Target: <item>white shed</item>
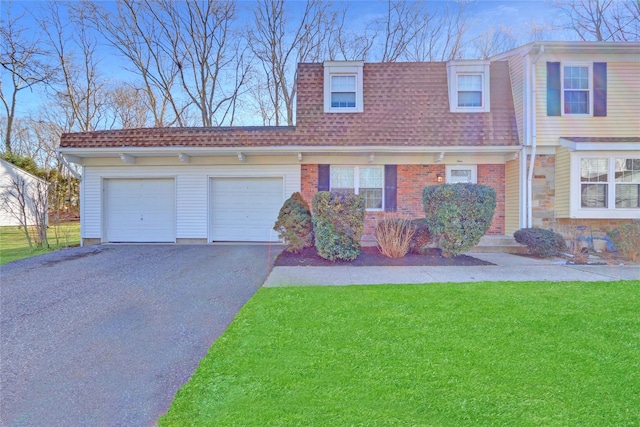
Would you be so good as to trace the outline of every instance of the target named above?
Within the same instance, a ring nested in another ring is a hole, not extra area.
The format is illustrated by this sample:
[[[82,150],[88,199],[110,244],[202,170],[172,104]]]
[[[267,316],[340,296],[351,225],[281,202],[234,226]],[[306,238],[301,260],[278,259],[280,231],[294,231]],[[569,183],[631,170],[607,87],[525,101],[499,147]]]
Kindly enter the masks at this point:
[[[0,158],[0,226],[36,225],[36,220],[37,202],[34,202],[36,192],[46,190],[48,183],[44,180],[33,175]],[[16,194],[24,192],[24,211],[26,215],[22,216],[23,209],[21,203]],[[46,192],[40,200],[46,205]],[[17,192],[16,183],[21,189]],[[27,224],[23,224],[24,220],[25,216]]]

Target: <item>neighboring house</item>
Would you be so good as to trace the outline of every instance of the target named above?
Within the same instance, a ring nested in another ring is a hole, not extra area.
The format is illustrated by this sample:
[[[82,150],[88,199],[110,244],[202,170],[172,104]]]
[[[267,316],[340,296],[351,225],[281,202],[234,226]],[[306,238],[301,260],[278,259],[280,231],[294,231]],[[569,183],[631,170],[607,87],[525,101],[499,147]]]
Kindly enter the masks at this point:
[[[44,214],[44,220],[47,220],[46,216],[48,204],[46,191],[48,186],[47,182],[0,158],[0,226],[16,226],[25,225],[32,226],[37,224],[37,212]]]
[[[498,194],[498,208],[489,234],[505,234],[505,203],[518,203],[505,200],[505,168],[520,152],[507,62],[476,61],[455,63],[396,63],[331,62],[298,65],[297,123],[295,127],[157,128],[63,134],[60,151],[68,160],[83,166],[81,189],[81,234],[84,243],[125,242],[278,241],[278,236],[272,229],[283,201],[298,190],[309,201],[318,190],[349,189],[365,196],[367,208],[365,239],[373,239],[376,219],[389,212],[411,218],[424,217],[421,196],[423,187],[441,182],[471,181],[491,185]]]
[[[553,228],[579,225],[588,227],[591,232],[601,234],[617,226],[640,219],[640,43],[574,42],[535,42],[494,57],[493,61],[508,61],[521,143],[527,154],[522,156],[520,163],[507,168],[507,194],[521,194],[518,215],[508,215],[507,230],[527,226]]]
[[[293,127],[157,128],[63,134],[60,151],[67,160],[83,166],[81,189],[81,234],[84,244],[107,242],[147,242],[278,241],[278,237],[272,228],[282,203],[297,190],[309,201],[318,190],[351,190],[365,197],[367,209],[364,240],[373,240],[377,218],[390,214],[411,218],[424,217],[421,197],[424,186],[447,182],[475,182],[493,187],[498,195],[497,208],[489,235],[509,235],[528,224],[527,156],[520,153],[532,151],[530,113],[531,95],[542,106],[542,55],[537,59],[538,97],[531,93],[531,66],[525,65],[537,55],[537,44],[489,60],[440,63],[365,63],[353,60],[298,65],[297,124]],[[580,133],[560,135],[543,150],[539,130],[536,157],[551,155],[561,136],[578,137]],[[631,116],[638,113],[629,97],[626,106],[609,102],[609,112],[617,114],[629,106]],[[538,202],[538,176],[547,173],[535,168],[532,181],[533,201]],[[636,97],[639,73],[627,75]],[[629,138],[639,136],[637,123],[630,123]],[[617,71],[609,74],[609,85],[621,76]],[[627,65],[637,70],[637,43],[635,62]]]

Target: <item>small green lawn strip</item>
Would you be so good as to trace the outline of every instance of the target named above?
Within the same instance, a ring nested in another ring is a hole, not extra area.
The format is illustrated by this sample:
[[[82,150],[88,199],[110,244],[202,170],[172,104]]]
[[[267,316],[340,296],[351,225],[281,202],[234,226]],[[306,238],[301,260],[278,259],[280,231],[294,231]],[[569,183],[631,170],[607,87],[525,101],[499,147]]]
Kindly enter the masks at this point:
[[[80,225],[77,221],[58,225],[52,225],[48,228],[47,233],[50,245],[49,248],[30,248],[23,231],[18,226],[10,226],[0,227],[0,265],[13,261],[38,255],[62,248],[79,245],[80,241]]]
[[[168,413],[160,419],[160,426],[206,425],[237,426],[346,425],[421,425],[528,426],[577,425],[640,425],[640,281],[589,283],[550,283],[546,282],[269,288],[260,289],[209,351],[189,382],[179,391]]]

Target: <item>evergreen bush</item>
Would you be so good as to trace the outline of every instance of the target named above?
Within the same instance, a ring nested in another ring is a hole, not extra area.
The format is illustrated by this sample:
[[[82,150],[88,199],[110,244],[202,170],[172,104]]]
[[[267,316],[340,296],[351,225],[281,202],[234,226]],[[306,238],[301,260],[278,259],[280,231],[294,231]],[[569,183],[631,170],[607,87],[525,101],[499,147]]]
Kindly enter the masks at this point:
[[[313,217],[313,223],[316,249],[320,256],[331,261],[342,260],[354,260],[359,254],[361,249],[360,241],[364,227],[365,211],[365,204],[363,196],[332,192],[317,192],[312,199]]]
[[[428,227],[431,233],[437,240],[439,246],[446,257],[457,255],[466,251],[477,244],[490,228],[496,206],[496,193],[492,188],[482,185],[466,183],[457,183],[428,186],[423,189],[423,203]]]
[[[514,237],[517,242],[527,246],[529,253],[540,257],[547,258],[557,255],[567,250],[567,246],[564,238],[561,234],[548,230],[537,228],[525,228],[519,230],[514,233]]]
[[[279,212],[277,220],[273,228],[284,241],[286,245],[285,251],[296,253],[302,249],[308,247],[313,246],[313,223],[308,203],[304,199],[299,192],[294,192],[290,198],[285,201]]]

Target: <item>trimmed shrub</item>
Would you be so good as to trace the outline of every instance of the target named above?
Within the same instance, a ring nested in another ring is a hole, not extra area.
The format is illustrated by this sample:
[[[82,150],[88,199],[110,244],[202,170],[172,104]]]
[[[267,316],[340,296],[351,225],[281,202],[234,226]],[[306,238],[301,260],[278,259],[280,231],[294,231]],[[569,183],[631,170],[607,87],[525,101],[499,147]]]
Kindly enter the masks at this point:
[[[325,259],[333,261],[340,260],[354,260],[359,254],[361,249],[360,241],[364,227],[365,211],[365,204],[363,196],[333,192],[317,192],[312,199],[315,244],[318,254]]]
[[[546,258],[554,256],[566,251],[567,251],[567,246],[565,241],[563,235],[552,231],[538,228],[526,228],[518,230],[514,233],[514,237],[517,242],[527,246],[529,253],[541,257]]]
[[[308,203],[304,199],[299,192],[294,192],[290,198],[285,201],[280,211],[276,222],[273,229],[278,232],[279,237],[285,241],[286,246],[285,250],[289,252],[298,253],[302,248],[313,246],[313,223]]]
[[[640,258],[640,224],[627,224],[622,226],[615,228],[607,233],[607,234],[611,239],[613,243],[618,249],[624,257],[634,262]]]
[[[482,185],[466,183],[458,183],[456,184],[446,184],[424,187],[423,192],[423,205],[429,230],[436,240],[445,257],[454,256],[464,252],[477,244],[490,228],[496,206],[496,193],[492,188]]]
[[[429,230],[427,221],[423,217],[418,219],[414,219],[409,222],[415,227],[415,231],[411,239],[410,246],[410,252],[417,254],[424,254],[424,252],[432,241],[432,236]]]
[[[410,221],[399,218],[384,218],[378,222],[376,230],[376,241],[380,252],[384,255],[391,258],[399,258],[405,256],[409,251],[412,238],[415,232],[415,227]]]

